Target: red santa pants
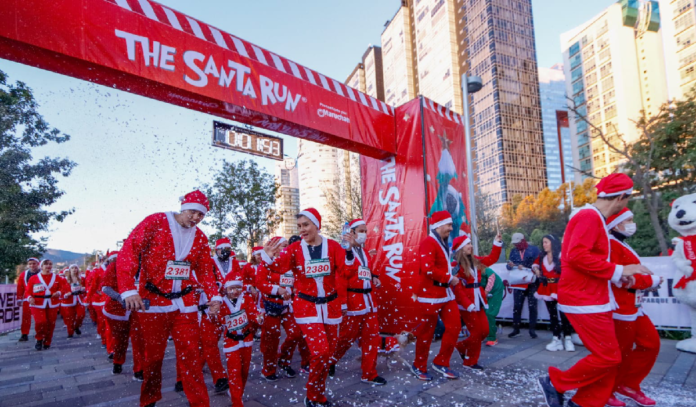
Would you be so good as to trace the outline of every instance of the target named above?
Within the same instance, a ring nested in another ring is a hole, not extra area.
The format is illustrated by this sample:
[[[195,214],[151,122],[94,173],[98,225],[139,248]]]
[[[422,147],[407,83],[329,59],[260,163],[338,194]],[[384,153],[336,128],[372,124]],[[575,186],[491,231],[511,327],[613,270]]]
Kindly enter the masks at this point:
[[[61,306],[61,314],[65,323],[67,328],[67,332],[68,336],[73,336],[76,328],[80,328],[84,319],[85,315],[85,311],[84,306],[79,303],[73,306]]]
[[[416,351],[414,364],[416,368],[423,372],[427,372],[427,362],[431,344],[439,316],[445,326],[445,330],[442,338],[440,350],[433,363],[440,366],[449,367],[451,356],[457,342],[458,336],[461,330],[461,323],[460,316],[457,304],[455,300],[451,300],[443,303],[430,304],[426,303],[418,303],[419,308],[421,308],[422,313],[419,319],[420,324],[417,327],[414,333],[417,338],[416,345]]]
[[[51,344],[56,322],[59,307],[53,308],[39,308],[31,307],[31,313],[35,323],[35,333],[36,331],[35,339],[43,341],[44,346],[50,346]]]
[[[268,376],[276,373],[276,369],[278,365],[284,367],[290,365],[295,347],[300,347],[301,353],[308,353],[306,347],[303,348],[302,332],[295,321],[293,313],[288,312],[279,316],[271,316],[266,313],[262,329],[260,348],[263,358],[263,362],[262,375]],[[286,338],[281,346],[280,353],[278,355],[278,346],[280,341],[281,331],[281,325],[286,333]],[[303,355],[303,359],[308,359],[307,355]]]
[[[621,350],[622,360],[617,373],[615,389],[619,386],[624,386],[637,391],[641,390],[640,384],[650,372],[656,361],[660,350],[660,340],[659,335],[653,324],[647,315],[643,315],[638,317],[636,321],[621,321],[614,318],[614,325],[619,345]]]
[[[179,366],[185,394],[192,407],[209,406],[209,398],[203,376],[200,356],[199,343],[200,339],[198,317],[196,312],[190,313],[182,313],[175,311],[167,313],[145,313],[141,312],[138,316],[142,333],[144,348],[143,370],[144,380],[141,389],[140,405],[145,406],[161,399],[162,369],[162,363],[170,334],[174,341],[177,360],[183,362]]]
[[[104,316],[109,326],[111,335],[113,342],[113,348],[114,354],[113,363],[121,365],[125,364],[129,338],[131,339],[133,359],[133,372],[138,372],[143,369],[141,365],[143,357],[143,341],[138,329],[138,312],[132,312],[127,320],[122,320]]]
[[[207,363],[214,383],[221,379],[226,378],[225,371],[222,362],[218,345],[222,333],[221,329],[215,326],[210,320],[207,315],[201,315],[200,325],[201,355],[201,366],[202,368],[204,363]]]
[[[231,399],[232,407],[243,407],[242,399],[248,376],[252,352],[252,347],[243,347],[243,348],[225,354],[227,362],[227,369],[229,380],[229,388]]]
[[[26,299],[22,301],[21,320],[21,335],[27,335],[30,333],[32,317],[31,308],[28,301]]]
[[[98,317],[98,315],[93,305],[90,304],[86,306],[91,320],[92,320],[95,325],[97,325]]]
[[[361,364],[363,380],[371,380],[378,376],[376,368],[378,351],[381,341],[379,334],[379,326],[376,312],[369,312],[363,315],[351,316],[345,316],[340,326],[340,334],[336,350],[331,360],[330,364],[335,364],[340,361],[356,339],[360,336],[360,343],[362,350],[362,357]]]
[[[113,353],[113,341],[111,337],[110,327],[106,320],[106,317],[103,313],[103,305],[93,305],[96,315],[97,331],[101,338],[101,343],[106,346],[109,353]]]
[[[464,366],[472,366],[478,363],[481,351],[482,341],[488,336],[489,330],[488,320],[484,308],[477,311],[469,312],[460,310],[460,314],[470,334],[469,337],[457,343],[456,347],[459,353],[466,356],[464,359]]]
[[[329,360],[335,351],[338,337],[338,325],[315,323],[309,324],[299,324],[300,328],[309,348],[310,354],[310,371],[307,384],[307,397],[310,401],[324,403],[327,401],[325,394],[325,385],[328,374],[329,366]]]
[[[556,390],[562,393],[574,389],[578,389],[576,394],[572,399],[575,403],[583,407],[604,407],[612,393],[618,368],[621,361],[621,354],[615,331],[612,311],[603,313],[583,314],[566,313],[566,315],[590,354],[576,363],[573,367],[564,372],[554,367],[549,367],[549,375]]]

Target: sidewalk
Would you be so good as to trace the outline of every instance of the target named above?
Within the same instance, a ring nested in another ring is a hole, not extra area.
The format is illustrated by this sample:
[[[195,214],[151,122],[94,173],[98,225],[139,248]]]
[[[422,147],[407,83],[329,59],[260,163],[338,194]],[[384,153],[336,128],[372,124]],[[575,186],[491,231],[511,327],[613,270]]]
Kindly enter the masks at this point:
[[[439,378],[430,383],[420,382],[411,375],[400,358],[412,362],[414,345],[410,345],[403,353],[388,358],[380,357],[377,371],[390,382],[384,387],[373,387],[360,382],[359,350],[355,345],[337,367],[336,378],[328,381],[328,397],[340,407],[355,406],[385,407],[390,406],[524,407],[540,406],[542,402],[535,381],[551,364],[566,369],[587,353],[579,346],[577,352],[547,352],[544,347],[550,339],[550,332],[539,331],[539,338],[534,340],[526,336],[510,340],[502,334],[498,347],[483,349],[481,362],[487,369],[482,373],[465,371],[456,352],[452,358],[451,367],[461,373],[460,380],[450,381]],[[132,367],[130,353],[121,375],[111,375],[111,366],[95,335],[95,329],[88,320],[79,339],[68,340],[60,319],[51,350],[38,352],[33,349],[34,341],[18,343],[19,332],[0,336],[0,406],[33,406],[50,407],[113,406],[118,399],[118,405],[138,406],[140,383],[132,380]],[[696,403],[696,355],[677,352],[674,341],[663,340],[661,353],[651,374],[645,382],[645,391],[663,407],[693,407]],[[254,348],[254,354],[245,400],[245,407],[302,406],[306,374],[292,379],[283,378],[275,383],[266,383],[260,376],[261,356],[256,342]],[[170,341],[163,368],[163,398],[157,406],[188,406],[184,395],[173,391],[175,379],[174,348]],[[204,372],[210,393],[211,406],[230,406],[227,394],[214,394],[212,380],[206,368]],[[439,346],[436,341],[430,355],[434,357]],[[300,369],[297,354],[293,367]]]

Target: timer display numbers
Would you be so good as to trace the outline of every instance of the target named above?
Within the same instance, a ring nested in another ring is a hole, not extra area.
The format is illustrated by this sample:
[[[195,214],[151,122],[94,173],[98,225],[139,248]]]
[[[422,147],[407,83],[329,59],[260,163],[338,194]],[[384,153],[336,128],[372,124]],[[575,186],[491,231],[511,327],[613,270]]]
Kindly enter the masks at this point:
[[[213,146],[250,154],[282,161],[284,159],[283,146],[283,139],[281,138],[264,134],[245,128],[214,121],[213,124]]]

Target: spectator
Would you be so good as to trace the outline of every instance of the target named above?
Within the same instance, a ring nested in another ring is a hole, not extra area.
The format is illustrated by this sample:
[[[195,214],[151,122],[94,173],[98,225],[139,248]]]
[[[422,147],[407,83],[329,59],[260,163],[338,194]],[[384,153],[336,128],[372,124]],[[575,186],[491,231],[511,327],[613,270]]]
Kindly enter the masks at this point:
[[[537,300],[534,295],[538,285],[536,282],[529,284],[519,284],[511,286],[513,290],[514,301],[513,318],[513,332],[508,335],[509,338],[514,338],[520,336],[521,315],[525,299],[529,302],[529,334],[533,339],[537,338],[535,330],[537,319]],[[508,262],[506,266],[509,271],[515,267],[522,269],[530,269],[539,256],[540,252],[539,248],[528,243],[522,233],[513,233],[511,242],[514,246],[510,253]]]
[[[494,346],[498,344],[497,337],[497,330],[496,319],[501,307],[504,294],[504,285],[502,279],[490,268],[486,268],[482,276],[481,285],[484,286],[487,294],[488,308],[485,312],[488,320],[489,328],[489,333],[486,339],[486,346]]]

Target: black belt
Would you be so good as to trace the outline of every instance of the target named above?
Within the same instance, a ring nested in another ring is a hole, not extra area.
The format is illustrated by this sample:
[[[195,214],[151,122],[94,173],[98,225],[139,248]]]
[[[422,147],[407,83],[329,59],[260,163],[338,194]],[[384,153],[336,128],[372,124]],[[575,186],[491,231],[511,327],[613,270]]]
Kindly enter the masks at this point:
[[[199,305],[198,308],[199,312],[203,312],[202,313],[208,308],[209,308],[209,305],[207,304],[203,304],[205,305]]]
[[[189,286],[185,288],[180,292],[174,293],[163,293],[160,289],[150,282],[146,282],[145,288],[152,293],[163,297],[170,300],[177,299],[182,297],[194,291],[194,286]]]
[[[338,294],[335,292],[325,297],[316,297],[312,296],[299,292],[298,291],[297,296],[300,298],[304,300],[312,302],[316,304],[325,304],[334,300],[338,297]]]
[[[372,288],[363,289],[355,288],[347,288],[347,291],[350,292],[362,294],[367,294],[371,293],[372,289]]]
[[[283,298],[283,296],[279,295],[268,295],[267,293],[266,297],[272,299],[278,299],[282,300]]]
[[[433,281],[433,283],[434,285],[440,287],[444,287],[446,288],[450,285],[447,283],[441,283],[437,281]]]
[[[557,278],[547,278],[547,282],[550,283],[558,283],[559,279]]]
[[[637,290],[635,289],[629,289],[627,290],[629,293],[636,294]]]
[[[226,334],[227,338],[237,341],[243,341],[251,332],[251,331],[247,329],[242,332],[242,334],[234,334],[228,330]]]
[[[476,289],[474,288],[478,288],[482,285],[481,284],[477,282],[478,283],[473,283],[465,284],[465,288]]]
[[[52,295],[32,295],[32,297],[37,298],[43,298],[45,299],[52,298]]]

